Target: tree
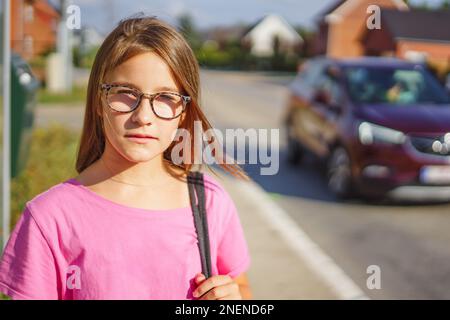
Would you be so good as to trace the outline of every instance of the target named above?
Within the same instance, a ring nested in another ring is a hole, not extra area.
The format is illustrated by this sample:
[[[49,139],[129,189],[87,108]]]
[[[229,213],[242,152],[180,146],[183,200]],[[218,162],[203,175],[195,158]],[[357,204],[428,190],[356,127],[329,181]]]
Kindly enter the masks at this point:
[[[186,40],[194,51],[198,50],[199,49],[201,45],[201,41],[200,36],[196,28],[192,18],[189,14],[186,13],[179,16],[178,21],[179,31],[182,33]]]
[[[430,9],[428,5],[427,1],[423,1],[419,4],[414,4],[410,2],[412,1],[406,0],[403,1],[412,9],[413,9],[429,10]]]
[[[412,2],[408,0],[404,0],[404,1],[409,7],[413,9],[432,10],[432,8],[425,0],[423,1],[419,4],[415,4],[411,3]],[[440,10],[449,10],[450,8],[450,0],[445,0],[440,3],[440,5],[435,9]]]

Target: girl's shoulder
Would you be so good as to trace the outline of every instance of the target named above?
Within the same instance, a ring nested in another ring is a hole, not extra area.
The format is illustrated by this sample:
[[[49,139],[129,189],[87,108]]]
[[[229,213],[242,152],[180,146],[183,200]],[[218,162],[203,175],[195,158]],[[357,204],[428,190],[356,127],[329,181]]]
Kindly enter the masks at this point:
[[[222,177],[217,177],[210,173],[203,172],[203,174],[205,189],[207,189],[210,191],[215,192],[219,192],[223,190],[223,188],[219,180]]]
[[[205,195],[207,203],[207,207],[214,207],[219,208],[223,210],[230,207],[234,207],[234,203],[230,195],[224,186],[223,177],[214,175],[209,173],[204,173],[203,176],[204,177]]]
[[[223,185],[222,179],[224,179],[220,176],[215,176],[214,177],[212,173],[205,173],[204,171],[203,175],[204,179],[205,193],[208,194],[208,193],[214,196],[215,197],[224,197],[229,195]]]
[[[77,197],[70,185],[71,185],[73,179],[68,179],[57,184],[52,186],[46,190],[38,194],[31,199],[26,202],[26,209],[30,210],[32,214],[44,214],[48,216],[55,212],[59,212],[62,208],[67,206],[71,204],[75,205],[77,201],[81,201]]]

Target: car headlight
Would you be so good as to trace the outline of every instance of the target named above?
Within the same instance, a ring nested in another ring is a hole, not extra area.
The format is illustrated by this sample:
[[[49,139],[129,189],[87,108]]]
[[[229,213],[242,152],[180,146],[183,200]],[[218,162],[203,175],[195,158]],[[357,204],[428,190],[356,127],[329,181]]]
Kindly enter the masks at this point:
[[[358,133],[359,139],[362,144],[367,145],[378,142],[384,143],[399,144],[404,143],[405,139],[405,134],[399,131],[371,123],[367,122],[362,122],[358,128]]]

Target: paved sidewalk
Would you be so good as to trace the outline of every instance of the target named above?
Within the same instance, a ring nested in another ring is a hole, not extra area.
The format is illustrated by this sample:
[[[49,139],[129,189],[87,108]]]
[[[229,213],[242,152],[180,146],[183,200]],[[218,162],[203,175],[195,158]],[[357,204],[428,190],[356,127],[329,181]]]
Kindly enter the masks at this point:
[[[80,103],[64,104],[39,104],[36,106],[35,117],[34,121],[35,127],[47,127],[53,125],[51,124],[61,125],[69,129],[76,130],[81,130],[83,124],[84,114],[84,104]]]
[[[250,251],[252,262],[248,275],[252,288],[254,299],[337,299],[336,295],[326,285],[288,245],[278,232],[272,228],[264,217],[258,213],[258,206],[246,196],[245,191],[247,182],[236,182],[236,178],[221,173],[223,179],[219,179],[234,201],[238,210]]]

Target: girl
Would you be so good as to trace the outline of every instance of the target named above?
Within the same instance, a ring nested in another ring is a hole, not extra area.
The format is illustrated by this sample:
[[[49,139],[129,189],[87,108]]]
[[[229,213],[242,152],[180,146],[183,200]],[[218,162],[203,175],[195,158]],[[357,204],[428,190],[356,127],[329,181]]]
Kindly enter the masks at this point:
[[[108,36],[98,51],[89,79],[86,110],[76,165],[78,176],[58,184],[29,201],[6,246],[0,265],[0,291],[15,299],[250,299],[251,295],[245,271],[250,267],[250,256],[234,203],[220,184],[208,174],[204,174],[206,203],[212,262],[212,276],[207,279],[201,273],[201,262],[186,181],[188,172],[192,170],[192,161],[184,154],[182,163],[173,160],[172,152],[176,144],[174,132],[184,129],[192,133],[196,121],[201,121],[203,129],[212,128],[199,107],[199,68],[192,51],[181,35],[170,26],[155,18],[143,16],[124,20]],[[244,179],[248,179],[238,165],[221,164],[225,170]],[[192,134],[187,142],[194,142]]]

